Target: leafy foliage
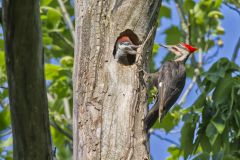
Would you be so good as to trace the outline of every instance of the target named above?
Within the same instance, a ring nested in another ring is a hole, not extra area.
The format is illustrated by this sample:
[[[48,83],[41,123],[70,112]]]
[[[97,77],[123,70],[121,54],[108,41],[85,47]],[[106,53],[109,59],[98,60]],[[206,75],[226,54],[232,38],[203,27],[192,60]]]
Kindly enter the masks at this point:
[[[192,79],[195,74],[194,68],[198,68],[200,76],[197,81],[198,95],[194,103],[186,108],[182,106],[178,105],[167,114],[162,123],[156,122],[152,129],[164,129],[168,134],[178,126],[182,126],[181,131],[180,146],[171,146],[167,149],[170,155],[166,160],[175,160],[181,157],[185,159],[223,159],[234,160],[240,157],[239,147],[240,135],[240,67],[234,62],[232,62],[225,58],[220,59],[208,70],[203,66],[207,63],[203,63],[211,61],[211,57],[218,54],[218,50],[224,43],[221,36],[225,34],[225,30],[221,25],[221,20],[225,17],[220,9],[222,5],[227,4],[233,7],[240,7],[239,1],[229,0],[225,1],[219,0],[201,0],[197,2],[193,0],[176,0],[173,5],[178,4],[179,10],[178,14],[182,14],[180,24],[168,26],[163,32],[166,44],[173,44],[182,41],[189,41],[190,43],[199,47],[199,51],[205,58],[202,64],[197,62],[201,60],[195,56],[191,57],[191,62],[187,64],[187,78]],[[49,0],[41,0],[41,6],[40,10],[42,23],[42,34],[44,46],[45,60],[45,72],[47,83],[49,106],[51,129],[53,144],[57,149],[57,159],[62,160],[71,159],[72,151],[72,98],[72,75],[74,44],[68,24],[64,20],[63,14],[57,1]],[[12,143],[7,80],[4,52],[3,39],[2,34],[0,37],[0,159],[12,160]],[[173,15],[172,11],[168,6],[163,4],[159,16],[159,27],[163,27],[162,19],[172,19]],[[74,14],[72,2],[66,0],[64,4],[73,24],[74,21]],[[158,54],[159,45],[155,44],[153,50],[152,59]],[[149,91],[149,104],[152,100],[156,90]],[[153,60],[150,64],[150,71],[156,70],[156,65]],[[170,53],[162,59],[164,61],[174,58]],[[217,50],[213,55],[205,54],[212,48]],[[167,4],[174,3],[167,0]]]
[[[72,78],[73,56],[73,39],[71,36],[69,28],[65,21],[60,7],[58,1],[48,0],[41,0],[41,6],[40,10],[42,23],[42,37],[44,46],[45,60],[45,74],[47,82],[47,91],[49,104],[50,120],[53,144],[56,148],[56,159],[63,160],[71,159],[72,153]],[[9,105],[7,80],[3,44],[3,38],[1,34],[0,43],[0,113],[0,159],[5,159],[9,160],[12,159],[12,140]],[[74,16],[73,7],[69,0],[64,3],[73,24],[74,20]]]
[[[164,31],[166,44],[173,44],[181,41],[185,41],[199,47],[199,55],[193,55],[190,62],[186,64],[187,76],[191,80],[194,76],[198,76],[196,82],[197,88],[197,97],[195,101],[192,105],[185,107],[177,105],[166,115],[161,124],[158,121],[153,127],[153,129],[162,129],[167,133],[173,132],[176,127],[181,127],[180,138],[180,146],[171,146],[167,149],[170,155],[167,159],[172,160],[180,159],[181,156],[184,159],[213,159],[224,160],[226,159],[233,160],[240,158],[240,147],[239,143],[240,139],[240,67],[234,62],[226,58],[222,58],[213,63],[210,69],[206,69],[205,65],[211,62],[212,56],[217,56],[219,48],[223,46],[223,41],[221,36],[226,33],[221,24],[221,20],[225,17],[219,8],[223,5],[229,5],[238,7],[239,3],[235,1],[226,1],[218,0],[214,1],[206,0],[201,0],[197,2],[192,0],[188,0],[180,1],[176,0],[175,3],[180,19],[180,25],[171,25]],[[162,18],[172,18],[165,15],[172,15],[166,5],[160,11],[160,29],[163,24],[161,21]],[[174,57],[168,55],[162,59],[166,61]],[[208,53],[210,49],[218,50],[212,55]],[[196,68],[199,74],[196,75]]]

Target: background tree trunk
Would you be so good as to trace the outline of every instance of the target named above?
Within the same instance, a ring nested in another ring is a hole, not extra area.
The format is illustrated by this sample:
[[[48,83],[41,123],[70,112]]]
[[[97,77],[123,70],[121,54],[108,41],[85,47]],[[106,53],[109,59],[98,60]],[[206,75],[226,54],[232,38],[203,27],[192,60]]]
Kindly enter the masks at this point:
[[[144,128],[143,120],[147,110],[147,102],[146,89],[143,82],[143,78],[139,68],[145,66],[150,52],[151,52],[152,43],[147,43],[140,55],[137,58],[137,64],[126,66],[120,64],[113,58],[114,45],[119,35],[127,29],[132,30],[138,37],[140,41],[136,41],[138,44],[144,41],[152,27],[156,24],[157,18],[161,3],[161,0],[149,0],[145,1],[133,0],[79,0],[75,2],[76,28],[75,62],[74,75],[74,115],[73,120],[74,134],[74,160],[101,159],[117,160],[122,159],[148,159],[147,138]]]
[[[4,30],[5,42],[6,60],[8,79],[9,94],[10,102],[12,126],[14,160],[47,160],[52,159],[51,152],[51,140],[49,128],[48,108],[45,85],[44,72],[44,66],[43,51],[41,33],[41,28],[39,8],[39,0],[3,0],[3,12]]]

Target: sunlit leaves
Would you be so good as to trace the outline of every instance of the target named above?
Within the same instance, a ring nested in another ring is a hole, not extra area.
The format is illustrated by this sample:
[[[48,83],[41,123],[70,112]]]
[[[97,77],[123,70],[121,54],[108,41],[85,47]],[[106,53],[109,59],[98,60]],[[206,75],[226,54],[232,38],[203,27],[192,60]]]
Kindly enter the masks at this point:
[[[192,0],[185,0],[183,4],[183,8],[185,11],[186,12],[191,11],[189,10],[193,9],[194,5],[195,7],[195,2]]]
[[[195,145],[196,147],[200,143],[204,151],[208,152],[213,151],[213,157],[219,157],[221,152],[222,156],[229,154],[235,155],[237,145],[234,143],[240,139],[238,135],[240,127],[239,124],[239,115],[235,115],[240,112],[239,104],[239,100],[240,96],[236,92],[239,88],[239,77],[237,77],[240,75],[239,68],[240,67],[224,58],[216,62],[205,75],[205,79],[203,82],[203,86],[213,86],[211,87],[205,87],[205,92],[201,95],[197,101],[193,106],[196,108],[204,108],[202,115],[202,121],[199,122],[199,126],[196,140]],[[233,149],[228,149],[223,152],[220,149],[224,147],[231,148]],[[210,99],[205,99],[205,95],[209,94]],[[236,73],[238,76],[232,76]]]
[[[71,122],[72,100],[72,78],[73,56],[73,40],[71,36],[69,28],[63,18],[58,1],[48,0],[41,0],[41,9],[42,31],[44,47],[45,61],[45,74],[47,82],[47,86],[49,106],[50,117],[51,125],[51,134],[52,132],[53,145],[57,147],[57,159],[71,159],[72,151],[72,139],[69,139],[60,129],[59,131],[58,126],[71,135],[71,130],[72,126]],[[64,1],[65,6],[72,21],[74,16],[73,7],[69,1]],[[53,127],[53,121],[55,125]]]
[[[69,56],[64,56],[66,57],[61,58],[60,62],[64,67],[68,67],[72,68],[73,66],[73,57]]]
[[[167,18],[171,18],[171,11],[169,7],[162,5],[160,11],[159,18],[166,17]]]
[[[184,151],[184,158],[186,159],[192,152],[194,148],[193,142],[194,138],[194,134],[196,126],[196,122],[192,121],[194,122],[188,122],[184,123],[184,124],[181,131],[181,146]]]
[[[0,111],[0,125],[1,123],[0,128],[0,132],[7,129],[9,127],[10,123],[10,112],[8,107],[6,107],[1,110]]]
[[[182,153],[180,149],[178,147],[174,146],[171,146],[168,148],[168,152],[172,155],[165,160],[177,160],[179,157],[180,155],[181,157]]]
[[[213,18],[217,18],[215,19],[222,18],[223,18],[223,14],[219,11],[211,11],[208,13],[208,17]]]
[[[46,6],[53,1],[51,0],[41,0],[40,2],[41,6]]]
[[[165,30],[166,37],[165,42],[168,44],[176,44],[180,42],[181,42],[181,37],[182,37],[180,29],[176,26],[171,26],[171,27]]]
[[[176,106],[163,118],[161,123],[160,124],[158,120],[154,125],[153,128],[162,128],[167,132],[171,131],[178,123],[180,119],[180,115],[179,112],[181,108],[179,107],[181,106]]]

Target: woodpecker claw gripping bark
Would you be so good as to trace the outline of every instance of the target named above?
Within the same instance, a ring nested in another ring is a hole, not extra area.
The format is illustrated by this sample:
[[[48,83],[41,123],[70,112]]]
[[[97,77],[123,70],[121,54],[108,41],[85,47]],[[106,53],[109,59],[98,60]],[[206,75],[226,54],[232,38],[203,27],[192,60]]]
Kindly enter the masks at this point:
[[[176,55],[176,59],[169,61],[165,62],[161,67],[157,73],[158,75],[156,80],[154,81],[158,82],[154,85],[158,88],[158,96],[156,102],[153,107],[148,113],[145,119],[146,128],[147,130],[152,127],[152,126],[158,118],[159,117],[160,122],[169,110],[174,104],[177,100],[181,93],[184,87],[186,79],[186,76],[185,63],[188,58],[191,54],[197,50],[197,48],[191,46],[191,45],[183,43],[180,43],[176,45],[166,45],[160,44],[160,47],[161,46],[168,49],[168,50]]]

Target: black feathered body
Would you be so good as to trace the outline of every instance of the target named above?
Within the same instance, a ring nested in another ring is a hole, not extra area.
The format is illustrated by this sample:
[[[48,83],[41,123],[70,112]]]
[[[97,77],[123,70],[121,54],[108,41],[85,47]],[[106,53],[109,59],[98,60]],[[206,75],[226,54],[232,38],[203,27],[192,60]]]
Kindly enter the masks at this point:
[[[158,117],[161,120],[169,110],[175,103],[180,95],[185,85],[186,77],[186,72],[184,64],[186,62],[182,61],[168,61],[163,64],[157,73],[158,74],[154,73],[155,79],[156,80],[153,80],[154,85],[158,88],[158,94],[156,102],[153,107],[149,112],[146,118],[146,123],[145,121],[147,129],[149,129],[154,124]],[[155,76],[158,75],[157,77]]]
[[[185,85],[186,78],[186,74],[185,67],[183,62],[175,61],[168,61],[163,64],[159,71],[158,84],[158,92],[159,90],[158,96],[157,105],[159,105],[159,116],[160,120],[162,119],[169,110],[175,103],[180,95]]]

